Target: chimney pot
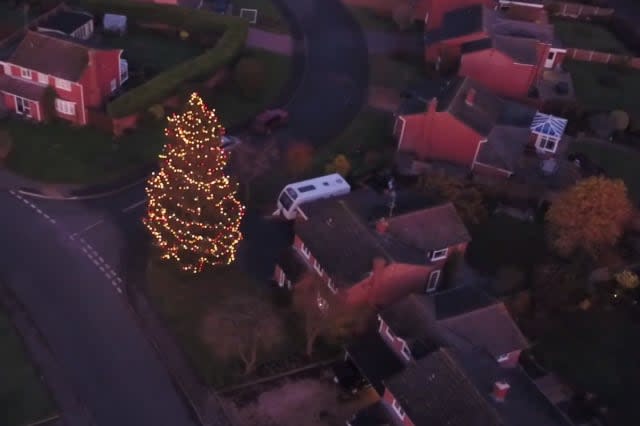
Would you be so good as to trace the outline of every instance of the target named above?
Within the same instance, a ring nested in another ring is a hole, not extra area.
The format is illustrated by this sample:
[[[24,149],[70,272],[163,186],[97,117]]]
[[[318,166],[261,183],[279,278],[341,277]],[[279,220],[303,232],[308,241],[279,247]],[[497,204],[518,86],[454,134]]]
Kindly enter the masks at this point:
[[[387,220],[384,218],[380,218],[376,223],[376,231],[380,234],[385,234],[387,230],[389,225]]]
[[[510,386],[507,382],[503,381],[496,381],[494,384],[493,394],[493,398],[498,402],[504,402],[505,399],[510,388]]]
[[[467,93],[466,96],[465,103],[470,106],[473,106],[475,101],[476,91],[474,88],[470,88]]]

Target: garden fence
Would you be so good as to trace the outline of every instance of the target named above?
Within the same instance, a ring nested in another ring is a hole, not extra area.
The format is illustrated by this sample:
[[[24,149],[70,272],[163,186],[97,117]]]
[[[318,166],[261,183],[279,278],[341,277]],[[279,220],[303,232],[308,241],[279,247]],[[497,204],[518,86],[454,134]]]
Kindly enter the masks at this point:
[[[640,69],[640,57],[635,57],[611,53],[598,52],[598,51],[573,48],[569,48],[567,51],[567,58],[573,59],[577,61],[594,62],[609,64],[613,64],[631,67],[636,69]]]
[[[614,9],[569,2],[553,2],[553,13],[558,16],[575,18],[594,17],[594,16],[601,17],[608,17],[614,15]]]

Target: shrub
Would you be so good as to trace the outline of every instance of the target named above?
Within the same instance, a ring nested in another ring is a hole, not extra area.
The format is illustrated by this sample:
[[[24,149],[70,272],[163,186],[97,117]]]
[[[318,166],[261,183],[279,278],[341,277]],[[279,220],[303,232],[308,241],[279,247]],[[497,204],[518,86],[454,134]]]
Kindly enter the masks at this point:
[[[495,280],[492,284],[492,288],[495,294],[499,296],[509,295],[519,290],[521,290],[525,280],[525,276],[522,270],[514,266],[505,266],[498,269],[497,275]]]
[[[350,172],[352,167],[350,162],[344,154],[338,154],[331,163],[327,164],[326,169],[326,173],[337,173],[344,177],[348,176]]]
[[[124,94],[107,105],[107,112],[113,117],[122,117],[144,110],[153,105],[161,102],[173,94],[187,81],[193,81],[211,75],[234,60],[244,47],[248,31],[248,23],[239,17],[223,16],[204,11],[172,6],[132,2],[128,0],[79,0],[81,6],[97,14],[106,11],[126,15],[131,25],[142,22],[147,23],[163,23],[191,33],[212,33],[223,34],[213,48],[190,60],[177,65],[136,88]]]
[[[233,77],[236,84],[244,96],[248,98],[256,98],[262,93],[265,83],[265,68],[263,62],[254,57],[242,57],[237,63],[234,68]]]
[[[164,106],[160,104],[158,104],[151,106],[148,110],[148,112],[152,115],[154,119],[159,120],[163,119],[165,115],[165,113]]]
[[[314,152],[313,148],[310,144],[303,142],[296,142],[289,147],[286,152],[286,160],[287,168],[290,174],[297,177],[303,174],[309,170],[313,163],[313,156]]]

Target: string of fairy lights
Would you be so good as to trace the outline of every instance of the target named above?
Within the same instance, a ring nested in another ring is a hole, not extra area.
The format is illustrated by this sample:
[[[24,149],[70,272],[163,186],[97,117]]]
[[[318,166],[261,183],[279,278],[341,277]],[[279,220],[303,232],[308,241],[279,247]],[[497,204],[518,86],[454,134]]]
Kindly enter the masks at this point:
[[[246,209],[236,197],[237,187],[224,172],[228,159],[228,153],[221,148],[221,138],[225,132],[224,127],[219,123],[214,110],[208,108],[198,94],[193,93],[188,100],[185,112],[167,117],[168,123],[165,133],[169,140],[160,156],[160,169],[149,178],[146,190],[148,198],[148,213],[143,222],[161,251],[163,259],[176,261],[182,270],[196,274],[209,265],[231,264],[235,260],[237,248],[243,236],[239,228]]]

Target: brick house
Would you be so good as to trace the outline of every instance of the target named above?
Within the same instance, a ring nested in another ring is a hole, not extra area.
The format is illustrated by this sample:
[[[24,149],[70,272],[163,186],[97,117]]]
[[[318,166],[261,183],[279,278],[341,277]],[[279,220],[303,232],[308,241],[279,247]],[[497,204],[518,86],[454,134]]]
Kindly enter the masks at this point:
[[[342,196],[309,203],[302,206],[303,214],[299,215],[294,224],[295,237],[292,246],[282,255],[275,269],[274,279],[281,286],[291,287],[305,271],[314,271],[334,293],[342,292],[348,299],[356,302],[366,301],[374,305],[383,306],[412,292],[433,292],[439,289],[444,281],[442,271],[450,258],[463,255],[470,240],[469,234],[452,204],[448,203],[434,206],[430,201],[409,192],[397,194],[392,209],[390,196],[365,189]]]
[[[567,121],[560,118],[542,114],[527,106],[498,97],[485,87],[469,78],[453,78],[442,92],[437,92],[433,98],[426,98],[422,111],[404,108],[398,112],[394,128],[394,134],[398,141],[398,156],[410,164],[402,167],[412,169],[416,163],[438,161],[457,165],[479,174],[501,177],[509,177],[516,173],[523,172],[523,156],[529,152],[543,160],[559,155],[567,146],[561,142]]]
[[[19,115],[37,121],[46,120],[45,94],[48,87],[54,88],[56,96],[54,108],[57,116],[83,126],[88,123],[89,109],[101,107],[104,103],[128,78],[128,66],[126,60],[122,59],[122,49],[104,49],[90,46],[85,39],[91,37],[93,30],[93,20],[87,20],[87,15],[83,13],[62,12],[51,17],[39,25],[40,31],[27,31],[20,41],[0,62],[0,91],[5,108]]]
[[[352,426],[365,425],[370,426],[390,424],[409,425],[444,424],[455,426],[478,425],[549,426],[570,424],[563,415],[542,393],[518,365],[499,359],[493,351],[498,340],[503,347],[522,347],[526,342],[502,305],[474,286],[467,286],[434,295],[412,295],[384,309],[378,317],[378,339],[387,343],[382,346],[371,338],[365,343],[352,343],[346,347],[347,354],[365,377],[373,376],[372,385],[381,397],[380,401],[357,413],[347,424]],[[389,349],[396,354],[396,360],[389,360]],[[369,349],[357,351],[358,345]],[[379,353],[385,353],[387,358],[380,358]],[[399,359],[405,367],[398,365]],[[487,316],[488,311],[495,312]]]

